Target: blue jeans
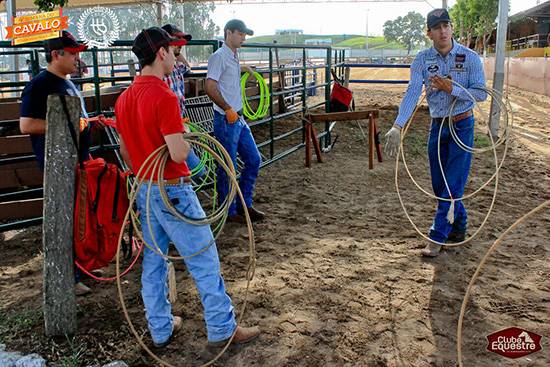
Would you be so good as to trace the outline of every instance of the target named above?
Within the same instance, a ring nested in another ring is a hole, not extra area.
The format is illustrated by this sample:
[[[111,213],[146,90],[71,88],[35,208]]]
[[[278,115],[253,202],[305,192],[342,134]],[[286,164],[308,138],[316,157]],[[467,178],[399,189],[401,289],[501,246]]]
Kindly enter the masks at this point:
[[[192,171],[199,165],[201,160],[200,157],[198,157],[193,148],[189,151],[189,152],[188,156],[186,160],[186,163],[190,171]],[[203,167],[200,171],[196,172],[196,176],[202,177],[205,173],[205,168]]]
[[[226,291],[220,269],[220,265],[216,246],[214,242],[207,250],[198,255],[185,260],[187,268],[194,280],[202,302],[209,341],[219,341],[229,338],[237,327],[231,300]],[[143,254],[142,275],[142,296],[145,307],[149,330],[155,343],[165,342],[172,333],[173,317],[171,313],[171,305],[167,298],[168,291],[167,280],[167,262],[160,256],[146,247]],[[157,185],[153,185],[151,190],[150,205],[150,218],[151,230],[161,251],[167,254],[169,242],[173,242],[180,255],[188,256],[198,251],[214,239],[209,225],[197,226],[179,220],[170,213],[163,202]],[[204,218],[205,214],[191,185],[183,184],[166,187],[166,192],[170,200],[179,212],[191,218]],[[144,240],[154,248],[146,214],[146,198],[147,186],[143,185],[138,193],[137,200]]]
[[[458,198],[463,196],[471,164],[472,154],[463,150],[456,144],[451,135],[448,124],[442,127],[440,148],[443,170],[453,198]],[[433,224],[428,235],[432,240],[444,243],[451,232],[466,232],[467,224],[467,213],[462,201],[455,201],[454,216],[454,224],[448,223],[447,214],[450,207],[450,201],[439,200]],[[428,151],[433,192],[437,197],[450,198],[449,193],[445,185],[438,160],[438,138],[440,123],[432,120],[428,145]],[[458,138],[466,145],[472,147],[474,139],[474,118],[472,116],[454,123],[455,128]]]
[[[247,207],[251,207],[253,202],[253,193],[261,162],[261,157],[249,127],[242,117],[233,124],[229,124],[224,114],[214,111],[214,135],[227,151],[231,157],[234,166],[237,167],[237,152],[244,164],[239,181],[239,186],[242,192]],[[218,167],[217,174],[218,183],[217,187],[219,204],[223,203],[229,192],[229,185],[228,178],[224,170]],[[231,205],[228,214],[230,216],[237,214],[237,208],[242,209],[240,201],[236,198]]]

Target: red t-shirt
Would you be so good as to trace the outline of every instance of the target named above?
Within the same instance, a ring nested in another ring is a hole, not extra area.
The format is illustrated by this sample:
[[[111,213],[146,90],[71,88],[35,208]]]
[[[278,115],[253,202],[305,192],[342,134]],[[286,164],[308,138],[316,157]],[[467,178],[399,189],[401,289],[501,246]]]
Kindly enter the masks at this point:
[[[165,144],[164,136],[176,133],[185,132],[180,113],[178,98],[162,80],[154,76],[137,76],[129,88],[120,95],[115,105],[115,110],[117,129],[125,144],[128,152],[134,173],[138,172],[143,163],[153,151]],[[169,158],[165,167],[164,178],[171,179],[191,175],[185,162],[178,164]],[[151,172],[143,177],[150,180]]]

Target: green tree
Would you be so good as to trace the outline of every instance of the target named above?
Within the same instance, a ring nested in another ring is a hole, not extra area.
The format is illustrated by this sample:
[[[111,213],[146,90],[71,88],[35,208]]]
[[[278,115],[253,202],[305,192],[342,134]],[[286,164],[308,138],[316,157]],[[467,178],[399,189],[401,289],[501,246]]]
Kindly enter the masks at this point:
[[[472,9],[476,15],[475,34],[477,38],[479,51],[486,50],[488,45],[487,45],[496,24],[496,18],[498,14],[498,0],[470,0],[472,3]]]
[[[186,2],[174,4],[166,20],[179,26],[187,33],[192,34],[194,40],[211,40],[219,33],[220,29],[211,19],[211,15],[215,9],[214,3],[198,2]],[[201,61],[208,57],[212,51],[211,46],[193,46],[187,48],[187,57],[192,60],[197,61]]]
[[[57,5],[57,7],[61,7],[65,6],[68,2],[68,0],[34,0],[34,4],[37,5],[39,11],[52,11]]]
[[[478,51],[486,49],[488,41],[495,27],[495,21],[498,14],[498,0],[458,0],[456,4],[451,8],[450,13],[459,41],[469,46],[475,37]]]
[[[420,46],[425,45],[427,41],[424,30],[424,18],[420,13],[414,12],[410,12],[403,17],[400,16],[394,20],[386,21],[383,26],[383,31],[385,39],[389,42],[394,41],[407,47],[407,51],[409,55],[413,48]]]

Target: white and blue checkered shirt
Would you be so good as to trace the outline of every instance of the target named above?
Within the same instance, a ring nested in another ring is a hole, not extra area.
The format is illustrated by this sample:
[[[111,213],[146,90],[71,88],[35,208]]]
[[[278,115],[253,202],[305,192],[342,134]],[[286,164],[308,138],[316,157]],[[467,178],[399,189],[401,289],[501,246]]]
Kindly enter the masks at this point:
[[[241,78],[241,72],[239,60],[237,53],[235,53],[224,43],[220,48],[209,57],[208,62],[207,79],[211,79],[217,82],[219,91],[226,102],[235,111],[240,111],[243,105],[240,80]],[[214,109],[224,115],[224,110],[220,107],[214,104]]]
[[[430,87],[429,77],[437,75],[444,77],[451,76],[452,80],[464,86],[477,102],[487,99],[487,92],[475,88],[485,87],[485,78],[482,63],[477,53],[453,40],[453,47],[446,57],[441,56],[434,47],[419,52],[411,65],[411,76],[406,93],[399,108],[399,114],[394,122],[402,128],[412,115],[422,91],[422,85],[426,86],[427,100],[431,118],[442,118],[449,115],[449,109],[454,98],[458,99],[452,115],[456,115],[466,112],[474,107],[474,103],[468,93],[454,84],[451,95],[444,91],[432,89]]]

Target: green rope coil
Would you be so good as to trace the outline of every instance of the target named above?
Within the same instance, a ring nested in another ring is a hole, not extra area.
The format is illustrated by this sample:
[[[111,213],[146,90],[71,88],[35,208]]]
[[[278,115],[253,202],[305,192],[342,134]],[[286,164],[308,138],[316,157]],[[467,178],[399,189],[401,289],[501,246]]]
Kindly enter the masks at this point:
[[[270,101],[270,96],[269,89],[265,80],[262,75],[257,72],[253,72],[253,75],[256,79],[258,83],[259,89],[259,95],[260,97],[258,105],[258,108],[254,113],[248,101],[246,94],[246,82],[249,76],[249,72],[245,72],[241,78],[241,87],[243,103],[243,113],[248,119],[253,121],[262,118],[267,115],[269,109]]]

